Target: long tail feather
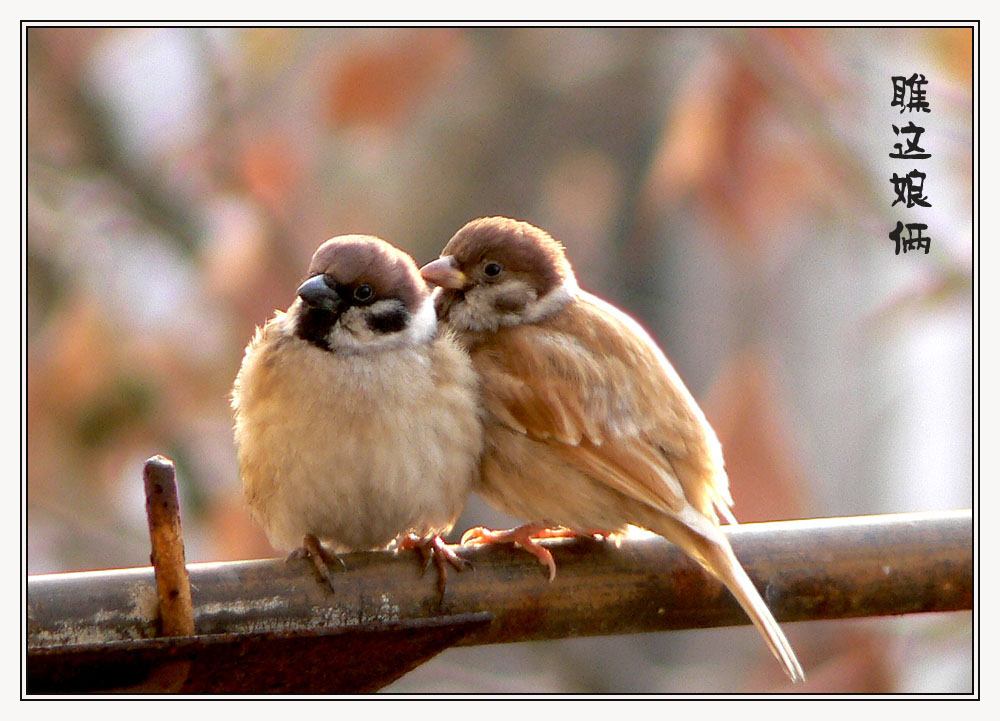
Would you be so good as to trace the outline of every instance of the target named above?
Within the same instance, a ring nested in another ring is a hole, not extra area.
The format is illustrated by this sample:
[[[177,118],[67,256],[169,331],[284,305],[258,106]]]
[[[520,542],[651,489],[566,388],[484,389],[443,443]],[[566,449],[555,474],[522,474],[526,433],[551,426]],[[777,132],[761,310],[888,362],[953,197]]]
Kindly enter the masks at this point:
[[[764,638],[772,652],[779,661],[791,681],[796,682],[804,681],[805,677],[801,666],[786,637],[740,563],[727,543],[725,549],[720,549],[720,569],[714,569],[718,577],[728,587]]]
[[[734,553],[727,538],[720,528],[689,506],[685,513],[672,517],[659,516],[651,528],[679,546],[702,564],[704,568],[726,585],[759,631],[770,649],[792,682],[803,682],[805,677],[801,666],[786,637]]]
[[[787,676],[794,682],[805,681],[804,673],[798,660],[786,637],[734,553],[727,539],[723,536],[721,542],[706,541],[701,549],[707,563],[707,569],[727,586],[763,637],[773,654],[781,664]]]

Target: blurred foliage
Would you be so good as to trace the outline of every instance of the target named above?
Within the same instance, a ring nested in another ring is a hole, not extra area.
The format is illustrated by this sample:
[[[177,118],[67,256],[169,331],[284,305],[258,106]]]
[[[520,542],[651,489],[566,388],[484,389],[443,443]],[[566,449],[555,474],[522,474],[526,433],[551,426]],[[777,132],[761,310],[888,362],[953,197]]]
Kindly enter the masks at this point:
[[[241,506],[227,395],[253,327],[289,303],[314,248],[329,236],[352,232],[378,234],[428,262],[458,227],[477,215],[506,214],[532,221],[565,242],[583,285],[631,311],[661,341],[722,437],[740,519],[751,520],[965,506],[971,503],[971,125],[971,31],[967,29],[707,28],[30,28],[27,32],[27,120],[28,562],[31,573],[147,564],[141,461],[162,451],[178,462],[189,561],[252,558],[273,553]],[[630,690],[757,690],[783,687],[752,632],[732,630],[455,651],[397,683],[398,690]],[[929,256],[894,256],[887,235],[895,221],[886,155],[891,146],[890,76],[915,71],[927,74],[933,114],[925,119],[935,158],[927,164],[933,250]],[[789,634],[808,668],[822,667],[807,690],[881,691],[913,679],[890,639],[906,637],[870,623],[792,627]],[[457,529],[506,521],[474,498]],[[969,673],[963,670],[909,690],[963,690]],[[497,672],[513,660],[526,670],[510,680]],[[614,669],[602,665],[609,644],[618,650]],[[527,658],[549,658],[534,677]],[[644,670],[621,667],[626,656]]]

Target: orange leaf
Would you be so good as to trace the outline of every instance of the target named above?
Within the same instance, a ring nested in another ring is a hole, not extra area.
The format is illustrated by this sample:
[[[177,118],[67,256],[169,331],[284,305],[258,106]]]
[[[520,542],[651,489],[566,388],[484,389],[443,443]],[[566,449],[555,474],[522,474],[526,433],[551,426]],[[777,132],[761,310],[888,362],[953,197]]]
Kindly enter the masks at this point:
[[[457,46],[460,40],[459,31],[450,29],[395,31],[386,41],[364,46],[333,67],[329,90],[328,120],[332,125],[391,124],[398,122],[426,90]]]

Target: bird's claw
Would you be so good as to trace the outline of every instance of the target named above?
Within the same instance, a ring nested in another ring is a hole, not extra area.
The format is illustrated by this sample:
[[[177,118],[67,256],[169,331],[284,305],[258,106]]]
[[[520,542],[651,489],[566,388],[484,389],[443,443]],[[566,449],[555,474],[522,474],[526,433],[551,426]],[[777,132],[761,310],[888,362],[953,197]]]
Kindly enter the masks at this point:
[[[537,543],[535,539],[574,537],[579,535],[569,529],[561,527],[551,528],[535,525],[527,525],[508,530],[497,531],[481,527],[471,528],[464,533],[461,540],[461,544],[480,545],[490,545],[500,543],[512,543],[535,556],[549,571],[549,582],[554,581],[556,574],[556,565],[551,552]]]
[[[286,559],[286,563],[295,560],[305,559],[311,561],[312,566],[321,581],[325,581],[332,591],[335,591],[334,580],[327,564],[335,559],[346,572],[346,565],[343,560],[336,555],[326,551],[315,535],[309,533],[304,537],[303,545],[290,553]]]
[[[471,562],[460,557],[454,549],[455,547],[448,544],[438,535],[424,538],[411,533],[402,538],[397,545],[400,550],[415,549],[422,560],[424,573],[433,559],[438,571],[438,589],[443,600],[447,582],[447,568],[445,563],[450,564],[458,573],[472,567]]]

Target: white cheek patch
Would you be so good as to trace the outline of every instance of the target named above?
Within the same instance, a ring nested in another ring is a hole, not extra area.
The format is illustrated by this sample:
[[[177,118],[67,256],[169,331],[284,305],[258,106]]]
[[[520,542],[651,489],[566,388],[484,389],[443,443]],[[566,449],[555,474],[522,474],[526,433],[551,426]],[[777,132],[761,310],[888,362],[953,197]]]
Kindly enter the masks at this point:
[[[538,322],[556,313],[568,304],[577,294],[579,290],[575,277],[570,277],[562,284],[543,296],[534,303],[529,305],[522,314],[522,322],[533,323]]]
[[[409,343],[416,345],[428,342],[436,336],[437,330],[437,319],[432,296],[427,296],[421,304],[416,314],[412,315],[406,331]]]
[[[391,315],[405,309],[401,301],[394,299],[379,300],[369,306],[356,306],[350,308],[342,314],[327,337],[328,344],[332,350],[345,353],[363,353],[396,349],[406,346],[420,345],[426,343],[436,335],[437,321],[432,301],[429,296],[422,303],[417,312],[405,318],[403,327],[396,331],[377,330],[373,329],[369,319],[381,316]]]
[[[562,284],[540,298],[535,295],[535,290],[521,280],[512,280],[496,285],[482,285],[468,291],[462,301],[454,305],[449,312],[449,324],[454,328],[479,332],[493,332],[502,327],[509,327],[527,323],[537,323],[562,309],[576,296],[578,289],[575,278],[569,278]],[[506,296],[515,296],[521,294],[527,301],[521,310],[504,312],[497,309],[497,301]]]
[[[526,321],[527,317],[538,302],[536,291],[523,281],[517,280],[513,280],[494,286],[482,286],[480,292],[485,312],[491,313],[497,318],[499,326],[511,327]],[[504,301],[511,298],[519,298],[525,303],[521,308],[508,310],[502,308]]]
[[[525,305],[525,309],[535,300],[534,291],[520,281],[510,281],[497,286],[489,285],[476,286],[467,291],[461,301],[453,305],[449,312],[449,324],[458,329],[479,332],[494,332],[504,325],[516,325],[520,316],[512,312],[502,312],[497,309],[496,302],[503,297],[521,293],[530,298]]]

